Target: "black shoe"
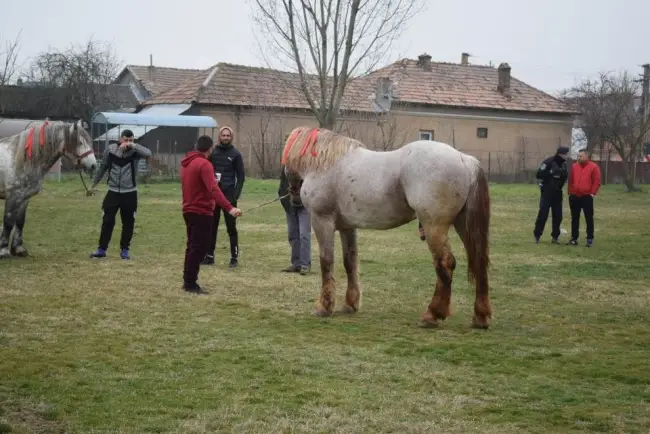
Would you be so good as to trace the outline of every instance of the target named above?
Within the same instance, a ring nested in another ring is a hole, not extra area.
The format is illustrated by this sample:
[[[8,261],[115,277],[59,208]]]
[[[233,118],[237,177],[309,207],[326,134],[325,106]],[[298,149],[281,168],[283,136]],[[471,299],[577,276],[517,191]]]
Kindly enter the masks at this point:
[[[201,265],[213,265],[215,264],[214,257],[213,255],[207,254],[201,263]]]
[[[183,289],[187,292],[195,294],[208,294],[208,292],[207,292],[200,287],[197,283],[189,283],[185,282],[183,286]]]
[[[300,269],[300,274],[304,276],[310,273],[310,267],[306,266],[301,266]]]
[[[567,245],[570,245],[577,246],[578,244],[576,239],[572,239],[568,241]]]
[[[586,244],[585,246],[588,247],[592,247],[593,243],[593,239],[587,239]]]
[[[231,258],[229,265],[229,268],[236,268],[238,265],[238,260],[235,258]]]
[[[295,273],[300,272],[300,267],[291,265],[281,270],[282,272]]]
[[[559,238],[553,238],[551,242],[553,244],[560,244],[559,240],[557,239]]]

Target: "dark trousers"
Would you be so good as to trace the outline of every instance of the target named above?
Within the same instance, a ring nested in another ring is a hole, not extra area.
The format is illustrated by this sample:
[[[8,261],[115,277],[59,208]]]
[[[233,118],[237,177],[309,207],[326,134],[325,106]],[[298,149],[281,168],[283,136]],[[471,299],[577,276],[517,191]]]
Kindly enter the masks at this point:
[[[213,220],[213,216],[193,213],[185,213],[183,216],[185,222],[187,235],[187,241],[185,253],[184,269],[183,278],[185,283],[196,283],[197,281],[201,263],[204,258],[209,246],[209,242],[211,235]]]
[[[128,249],[130,245],[133,235],[138,202],[137,191],[125,193],[119,193],[109,190],[104,198],[102,206],[103,215],[101,231],[99,241],[99,248],[107,250],[111,239],[116,220],[116,215],[119,209],[122,225],[122,230],[120,244],[120,249]]]
[[[221,213],[223,213],[226,226],[230,241],[231,258],[238,259],[238,233],[236,225],[236,218],[231,216],[230,214],[218,207],[214,211],[211,242],[208,254],[213,256],[216,248],[217,234],[220,221]],[[227,194],[226,197],[235,208],[237,205],[237,201]]]
[[[578,197],[578,196],[571,195],[569,198],[569,203],[571,214],[571,238],[575,240],[579,239],[579,231],[581,210],[584,213],[586,225],[586,231],[587,239],[594,239],[594,221],[593,216],[594,214],[593,199],[590,195]]]
[[[288,212],[285,210],[287,225],[288,239],[291,250],[291,264],[295,267],[311,267],[311,219],[309,213],[306,208],[302,207],[290,208]]]
[[[538,214],[535,222],[534,235],[538,238],[542,236],[548,218],[549,210],[551,211],[552,221],[551,237],[558,238],[560,234],[560,226],[563,216],[563,212],[562,207],[563,203],[562,190],[552,190],[547,187],[541,190]]]

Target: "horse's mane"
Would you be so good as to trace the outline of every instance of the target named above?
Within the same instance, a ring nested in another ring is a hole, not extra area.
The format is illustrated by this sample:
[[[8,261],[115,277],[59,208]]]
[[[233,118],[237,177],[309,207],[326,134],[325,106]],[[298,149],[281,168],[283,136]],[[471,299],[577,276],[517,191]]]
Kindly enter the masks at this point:
[[[302,126],[294,129],[288,136],[285,142],[282,158],[282,164],[291,170],[304,172],[326,170],[330,167],[340,158],[351,150],[365,147],[361,142],[346,136],[324,128],[313,128]]]
[[[58,147],[64,139],[68,142],[71,124],[58,121],[55,122],[50,121],[43,127],[44,122],[36,123],[29,128],[21,132],[10,138],[10,142],[13,147],[15,167],[20,170],[31,169],[42,166],[51,162],[60,150]],[[31,156],[29,156],[27,142],[33,127],[33,133],[31,149]],[[42,147],[40,143],[41,133],[41,128],[43,128],[43,133],[44,143]]]

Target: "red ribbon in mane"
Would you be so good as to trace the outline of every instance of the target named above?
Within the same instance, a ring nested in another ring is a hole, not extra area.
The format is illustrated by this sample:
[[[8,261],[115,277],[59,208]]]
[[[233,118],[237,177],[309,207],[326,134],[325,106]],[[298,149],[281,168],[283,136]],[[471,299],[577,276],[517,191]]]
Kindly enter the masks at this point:
[[[318,153],[315,148],[316,143],[318,135],[320,128],[312,128],[309,133],[301,148],[300,153],[301,156],[304,156],[311,145],[311,155],[315,157]],[[285,165],[288,155],[296,140],[298,135],[302,133],[305,129],[301,128],[295,130],[289,137],[287,140],[284,151],[282,157],[281,164]]]
[[[35,131],[35,127],[31,127],[29,131],[25,144],[25,149],[27,153],[28,159],[31,159],[33,151],[34,135]],[[41,149],[45,146],[45,127],[50,123],[46,120],[42,126],[41,125],[39,136],[39,145]]]

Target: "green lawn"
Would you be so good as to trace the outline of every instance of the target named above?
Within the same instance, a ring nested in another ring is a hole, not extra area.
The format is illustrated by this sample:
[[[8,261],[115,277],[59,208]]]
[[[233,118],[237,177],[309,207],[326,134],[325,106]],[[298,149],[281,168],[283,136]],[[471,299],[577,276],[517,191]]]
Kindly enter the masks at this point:
[[[219,233],[216,268],[203,268],[199,281],[212,293],[206,296],[186,295],[180,288],[185,238],[177,184],[142,185],[132,262],[118,260],[119,219],[108,260],[93,261],[87,257],[97,243],[103,193],[86,199],[77,178],[59,184],[52,182],[31,202],[24,239],[32,257],[0,261],[0,432],[145,432],[347,433],[388,432],[400,433],[449,432],[459,433],[568,432],[643,433],[650,431],[650,285],[650,194],[623,194],[623,186],[605,186],[596,201],[596,237],[593,249],[584,248],[584,219],[580,247],[550,245],[550,219],[542,244],[535,245],[531,236],[539,196],[534,185],[493,185],[492,274],[493,321],[489,331],[470,330],[474,295],[466,280],[466,257],[455,232],[451,237],[458,262],[450,317],[438,329],[426,330],[415,327],[431,297],[435,275],[426,245],[418,239],[417,222],[391,231],[360,231],[361,280],[365,298],[357,316],[320,319],[310,315],[320,288],[317,242],[313,236],[314,269],[310,276],[288,275],[278,271],[289,263],[285,220],[279,202],[251,212],[239,219],[241,259],[237,271],[227,270],[229,251],[224,227]],[[245,209],[275,197],[278,182],[248,180],[240,207]],[[345,276],[337,238],[336,265],[339,306],[345,289]],[[563,227],[569,229],[568,204],[566,200]]]

